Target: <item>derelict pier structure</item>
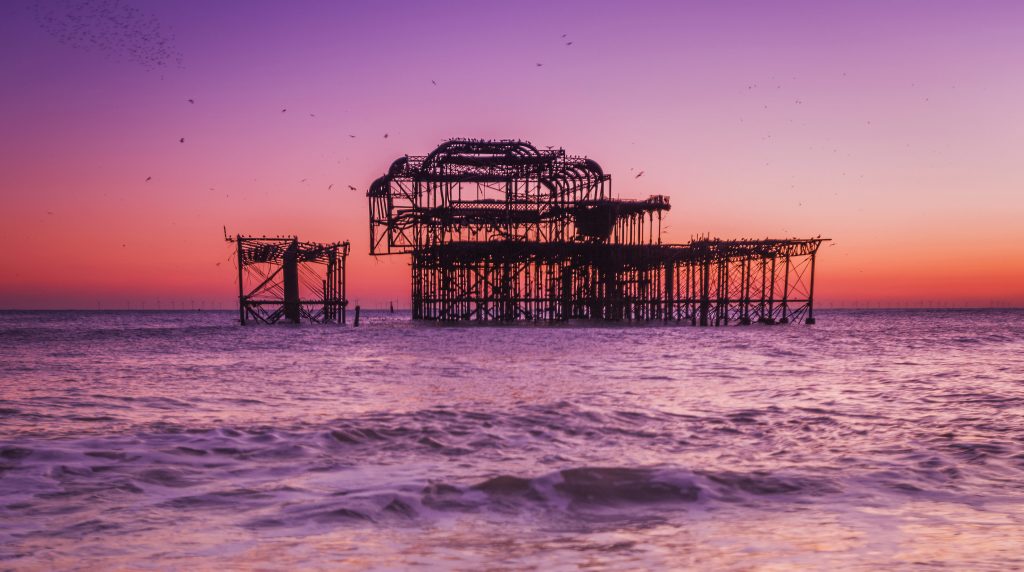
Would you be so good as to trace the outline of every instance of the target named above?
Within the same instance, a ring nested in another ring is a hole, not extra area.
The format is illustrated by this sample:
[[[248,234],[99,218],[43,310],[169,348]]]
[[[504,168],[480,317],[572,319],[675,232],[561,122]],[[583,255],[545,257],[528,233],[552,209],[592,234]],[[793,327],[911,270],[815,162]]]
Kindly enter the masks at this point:
[[[250,322],[270,324],[280,322],[345,323],[347,302],[345,291],[345,267],[350,248],[349,241],[326,244],[300,242],[297,237],[260,237],[236,235],[225,239],[237,245],[238,284],[239,288],[239,320],[244,325]]]
[[[703,238],[684,244],[661,243],[661,218],[671,208],[668,197],[658,195],[641,200],[613,199],[611,179],[593,159],[568,155],[561,149],[540,150],[525,141],[448,140],[426,156],[402,156],[369,188],[370,254],[409,254],[412,258],[412,314],[415,319],[446,321],[562,321],[574,319],[677,322],[698,325],[813,322],[814,258],[823,239],[726,240]]]

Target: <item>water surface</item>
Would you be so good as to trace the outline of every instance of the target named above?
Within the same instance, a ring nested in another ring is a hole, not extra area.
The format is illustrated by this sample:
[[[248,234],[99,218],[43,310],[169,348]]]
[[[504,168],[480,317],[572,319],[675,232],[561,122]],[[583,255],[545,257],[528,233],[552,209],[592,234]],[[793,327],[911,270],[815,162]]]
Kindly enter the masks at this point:
[[[404,314],[367,314],[361,327],[239,327],[232,312],[6,312],[0,319],[0,569],[88,568],[339,567],[380,569],[439,568],[716,568],[723,569],[932,567],[1008,569],[1024,564],[1024,310],[929,311],[822,311],[817,325],[704,328],[650,326],[458,327],[411,323]]]

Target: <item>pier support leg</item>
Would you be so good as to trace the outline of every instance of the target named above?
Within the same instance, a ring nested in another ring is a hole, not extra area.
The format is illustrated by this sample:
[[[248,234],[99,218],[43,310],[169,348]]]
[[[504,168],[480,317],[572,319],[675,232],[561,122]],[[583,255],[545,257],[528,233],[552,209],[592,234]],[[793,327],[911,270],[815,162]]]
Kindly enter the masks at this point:
[[[246,325],[246,300],[244,288],[243,267],[244,269],[243,252],[243,238],[239,234],[236,238],[237,250],[238,276],[240,325]]]
[[[811,254],[810,265],[810,281],[807,306],[808,308],[808,316],[805,321],[806,324],[811,325],[815,324],[813,312],[814,282],[816,252]]]
[[[283,256],[282,266],[284,297],[284,314],[286,320],[296,324],[300,322],[300,307],[298,273],[298,245],[296,240],[289,245]]]

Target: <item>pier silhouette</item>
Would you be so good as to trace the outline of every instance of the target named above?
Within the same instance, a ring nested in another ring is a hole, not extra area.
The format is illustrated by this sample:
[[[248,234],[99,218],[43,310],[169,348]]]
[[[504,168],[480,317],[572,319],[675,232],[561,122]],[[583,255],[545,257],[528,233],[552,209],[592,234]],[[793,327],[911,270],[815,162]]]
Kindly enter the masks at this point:
[[[412,317],[421,320],[490,322],[591,320],[675,322],[702,326],[758,323],[814,322],[813,305],[815,258],[823,238],[752,239],[724,240],[703,236],[684,244],[662,244],[661,219],[671,208],[669,198],[658,194],[644,199],[614,198],[611,177],[590,158],[569,155],[562,149],[540,150],[527,141],[451,139],[424,156],[403,156],[394,161],[385,175],[373,182],[369,190],[370,255],[409,254],[412,259]]]

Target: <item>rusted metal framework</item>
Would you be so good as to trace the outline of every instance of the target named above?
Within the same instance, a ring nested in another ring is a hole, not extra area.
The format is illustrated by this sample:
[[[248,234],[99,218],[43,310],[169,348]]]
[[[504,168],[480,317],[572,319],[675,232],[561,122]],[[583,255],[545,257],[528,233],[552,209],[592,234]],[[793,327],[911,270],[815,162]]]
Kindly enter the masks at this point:
[[[412,310],[414,318],[447,321],[558,321],[581,319],[672,322],[699,325],[804,322],[813,323],[813,280],[816,251],[823,239],[747,240],[696,239],[686,244],[661,244],[661,218],[671,207],[665,195],[636,200],[612,198],[611,179],[595,161],[553,149],[541,150],[524,141],[486,141],[458,139],[447,141],[425,157],[401,157],[368,190],[370,214],[370,252],[374,255],[407,253],[412,255]]]
[[[326,244],[300,242],[297,237],[259,237],[238,235],[225,238],[237,246],[239,298],[239,318],[242,325],[252,322],[270,324],[280,322],[345,323],[347,302],[345,291],[345,267],[350,248],[349,241]]]

